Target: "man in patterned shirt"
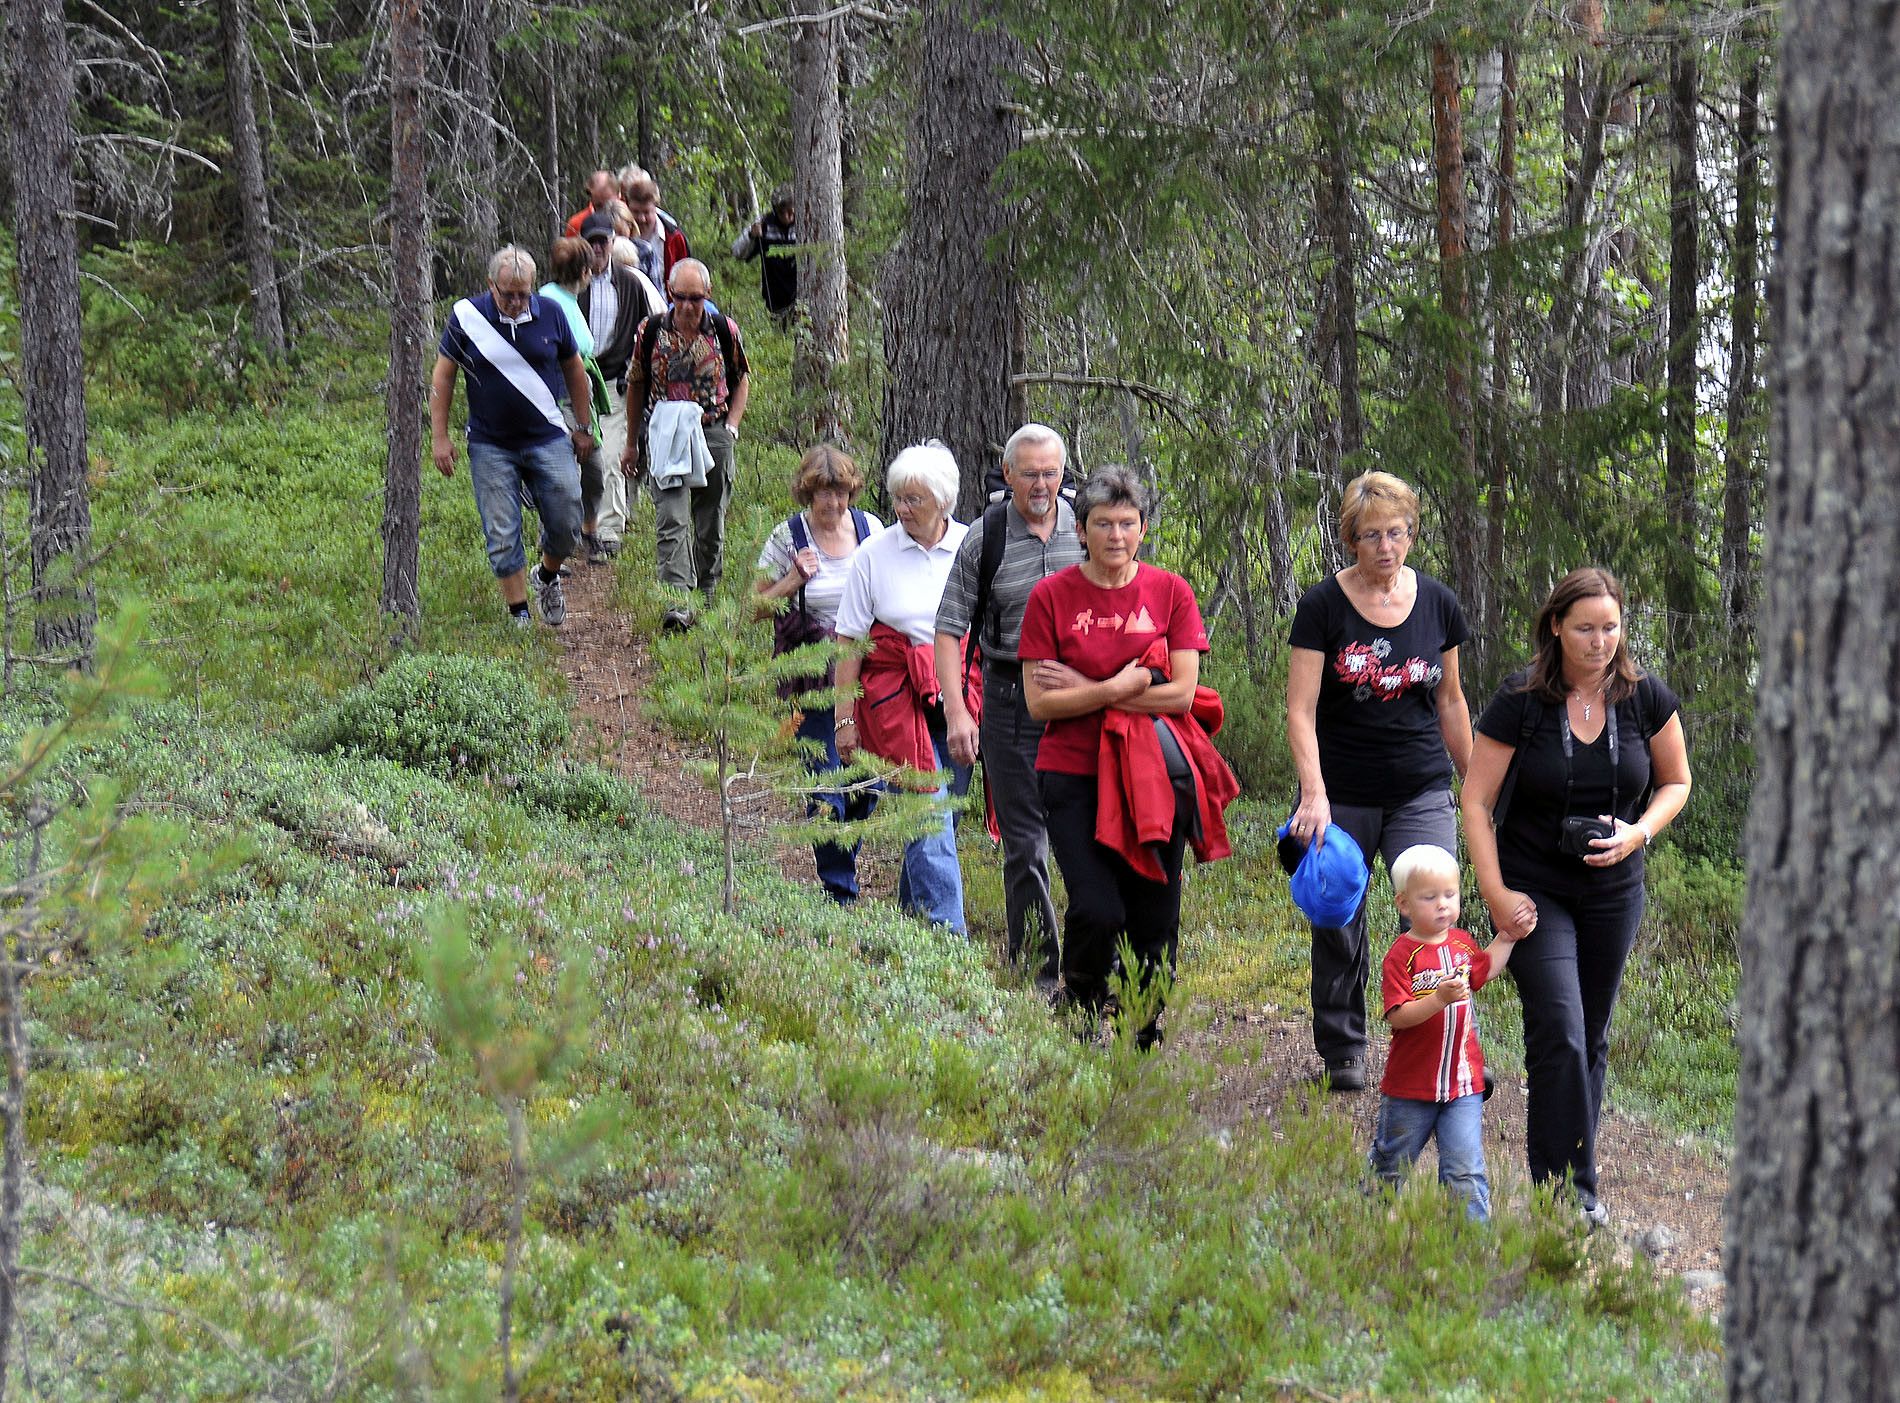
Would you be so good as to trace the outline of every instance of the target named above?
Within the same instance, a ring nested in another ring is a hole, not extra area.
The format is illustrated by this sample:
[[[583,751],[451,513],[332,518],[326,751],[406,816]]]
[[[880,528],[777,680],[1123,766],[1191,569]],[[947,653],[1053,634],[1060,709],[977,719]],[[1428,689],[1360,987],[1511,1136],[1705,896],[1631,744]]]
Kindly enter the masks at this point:
[[[723,567],[725,517],[735,474],[735,447],[749,394],[749,367],[736,323],[708,310],[710,273],[702,262],[688,258],[675,265],[668,282],[670,309],[643,324],[627,374],[627,404],[644,406],[642,432],[628,435],[621,462],[630,480],[657,408],[664,404],[691,403],[697,405],[697,420],[710,461],[702,476],[660,476],[661,465],[649,463],[649,481],[656,505],[657,564],[660,583],[681,591],[699,590],[709,599],[715,592]],[[692,613],[683,602],[666,611],[664,627],[681,631],[692,624]]]

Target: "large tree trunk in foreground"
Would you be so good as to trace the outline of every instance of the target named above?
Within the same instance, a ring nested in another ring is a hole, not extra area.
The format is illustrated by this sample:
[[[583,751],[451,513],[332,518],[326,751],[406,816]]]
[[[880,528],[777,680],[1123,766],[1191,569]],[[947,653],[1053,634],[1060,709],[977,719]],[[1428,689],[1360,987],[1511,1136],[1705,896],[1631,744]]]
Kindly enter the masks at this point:
[[[848,353],[847,303],[842,154],[843,112],[840,97],[840,58],[845,20],[835,17],[796,25],[792,45],[793,86],[792,97],[793,159],[798,241],[810,250],[799,255],[798,294],[804,313],[796,345],[794,380],[799,389],[813,398],[812,436],[821,442],[841,437],[843,413],[838,372]],[[820,15],[831,9],[830,0],[802,0],[805,14]]]
[[[248,27],[248,12],[243,0],[220,0],[219,6],[226,70],[227,104],[231,127],[245,259],[252,300],[251,315],[255,337],[268,355],[281,358],[287,348],[280,290],[274,258],[263,151],[255,105],[253,59]]]
[[[1896,938],[1895,897],[1900,881],[1900,499],[1900,268],[1891,253],[1900,242],[1900,148],[1892,118],[1900,83],[1900,46],[1887,11],[1846,0],[1812,0],[1783,11],[1781,268],[1775,282],[1775,410],[1768,492],[1757,736],[1758,771],[1747,835],[1749,885],[1741,948],[1740,1069],[1728,1215],[1726,1328],[1730,1398],[1768,1403],[1851,1402],[1890,1397],[1900,1369],[1900,1192],[1900,939]]]
[[[988,0],[928,0],[924,7],[919,89],[909,142],[909,220],[901,243],[886,267],[884,333],[890,372],[884,397],[883,461],[900,449],[932,437],[943,440],[955,454],[963,478],[956,514],[967,521],[984,501],[983,480],[1007,436],[1011,378],[1017,359],[1017,286],[1006,242],[1011,220],[996,187],[997,170],[1020,141],[1020,122],[1008,109],[1006,79],[1020,64],[1020,48]]]
[[[91,525],[87,478],[88,463],[73,181],[73,73],[60,0],[10,0],[7,25],[13,83],[9,113],[17,248],[21,375],[28,459],[32,476],[30,519],[32,574],[37,605],[34,628],[37,651],[91,661],[96,619],[95,591],[81,573],[89,566]]]
[[[423,29],[419,0],[390,0],[392,187],[390,218],[393,276],[389,375],[386,388],[387,440],[381,609],[412,627],[420,617],[419,578],[420,455],[424,404],[422,369],[428,299],[426,232],[427,208],[423,104]]]

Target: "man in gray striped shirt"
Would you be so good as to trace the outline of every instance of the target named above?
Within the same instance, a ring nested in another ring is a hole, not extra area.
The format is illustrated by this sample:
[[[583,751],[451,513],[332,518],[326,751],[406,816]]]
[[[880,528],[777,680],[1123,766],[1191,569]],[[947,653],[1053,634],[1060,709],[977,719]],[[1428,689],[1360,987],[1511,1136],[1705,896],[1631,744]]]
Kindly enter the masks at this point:
[[[1002,453],[1008,496],[973,523],[952,564],[935,621],[934,655],[946,711],[948,750],[957,763],[972,764],[981,754],[988,797],[1002,838],[1009,958],[1038,957],[1038,981],[1053,985],[1058,968],[1057,923],[1049,891],[1047,833],[1035,761],[1044,726],[1028,715],[1017,656],[1023,613],[1036,582],[1085,558],[1070,505],[1060,492],[1067,450],[1056,430],[1031,422],[1012,434]],[[983,659],[983,698],[980,730],[962,701],[960,643],[974,624]],[[1001,528],[1005,540],[979,619],[972,619],[983,593],[984,536]]]

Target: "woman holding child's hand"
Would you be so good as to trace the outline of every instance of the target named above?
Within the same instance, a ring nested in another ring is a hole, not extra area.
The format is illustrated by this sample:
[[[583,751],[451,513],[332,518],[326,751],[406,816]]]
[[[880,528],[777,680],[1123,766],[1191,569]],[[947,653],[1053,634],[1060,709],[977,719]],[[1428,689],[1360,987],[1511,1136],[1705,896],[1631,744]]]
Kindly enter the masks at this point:
[[[1481,715],[1461,799],[1468,856],[1498,934],[1522,942],[1509,967],[1523,1003],[1528,1100],[1525,1150],[1532,1181],[1567,1184],[1593,1226],[1608,1220],[1597,1194],[1595,1144],[1607,1066],[1609,1028],[1621,976],[1644,910],[1644,849],[1687,802],[1691,779],[1678,701],[1668,687],[1635,666],[1622,630],[1623,588],[1606,570],[1574,570],[1553,589],[1534,626],[1536,653],[1531,666],[1507,679]]]

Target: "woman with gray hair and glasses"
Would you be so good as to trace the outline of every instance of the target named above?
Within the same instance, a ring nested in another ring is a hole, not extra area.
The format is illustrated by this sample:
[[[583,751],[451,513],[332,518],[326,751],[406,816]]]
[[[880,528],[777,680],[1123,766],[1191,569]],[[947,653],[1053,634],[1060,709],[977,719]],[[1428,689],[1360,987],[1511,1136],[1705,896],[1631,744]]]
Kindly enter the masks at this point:
[[[1319,840],[1332,823],[1354,838],[1369,865],[1382,852],[1388,864],[1411,845],[1428,843],[1456,853],[1458,825],[1449,782],[1467,769],[1472,743],[1469,709],[1460,687],[1458,649],[1470,634],[1458,600],[1447,586],[1405,564],[1419,527],[1419,499],[1408,485],[1390,473],[1365,472],[1348,485],[1340,510],[1339,535],[1354,562],[1306,591],[1293,616],[1287,699],[1287,733],[1299,781],[1299,801],[1286,831],[1299,847]],[[1344,927],[1312,929],[1311,973],[1314,1044],[1332,1091],[1360,1091],[1366,1086],[1366,987],[1370,963],[1364,900]]]
[[[945,714],[934,666],[933,642],[935,621],[944,586],[967,527],[949,516],[960,484],[955,458],[943,444],[934,440],[901,451],[888,467],[886,483],[899,528],[885,530],[855,551],[837,612],[835,632],[840,639],[870,642],[870,653],[844,652],[836,667],[835,739],[838,755],[848,764],[860,748],[886,761],[928,774],[948,770],[951,779],[935,791],[943,808],[941,824],[905,845],[898,892],[899,907],[961,935],[966,932],[952,799],[967,792],[972,767],[954,763],[947,746]],[[965,704],[980,711],[980,699],[971,695]]]

